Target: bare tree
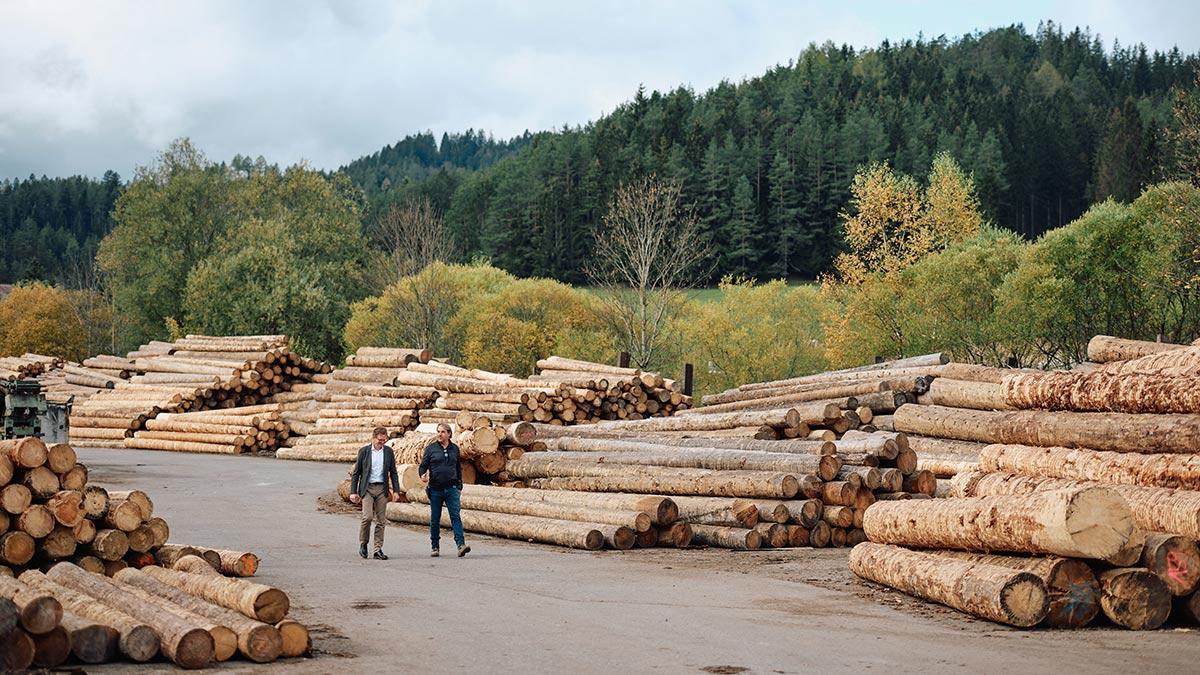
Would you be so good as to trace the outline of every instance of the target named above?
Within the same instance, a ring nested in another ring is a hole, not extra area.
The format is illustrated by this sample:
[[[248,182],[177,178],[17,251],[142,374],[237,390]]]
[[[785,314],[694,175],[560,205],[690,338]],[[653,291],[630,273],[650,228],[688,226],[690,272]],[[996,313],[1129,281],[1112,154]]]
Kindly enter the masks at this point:
[[[600,290],[602,316],[614,331],[621,349],[628,352],[638,367],[650,367],[664,350],[664,339],[671,323],[682,307],[685,298],[682,290],[693,286],[707,274],[704,264],[710,252],[693,215],[680,205],[681,185],[676,182],[664,182],[652,175],[617,188],[596,237],[592,261],[585,270]]]
[[[429,199],[424,197],[393,205],[376,220],[375,237],[392,263],[393,280],[418,272],[431,262],[436,261],[450,262],[456,254],[453,239],[444,226],[441,214],[433,207]]]

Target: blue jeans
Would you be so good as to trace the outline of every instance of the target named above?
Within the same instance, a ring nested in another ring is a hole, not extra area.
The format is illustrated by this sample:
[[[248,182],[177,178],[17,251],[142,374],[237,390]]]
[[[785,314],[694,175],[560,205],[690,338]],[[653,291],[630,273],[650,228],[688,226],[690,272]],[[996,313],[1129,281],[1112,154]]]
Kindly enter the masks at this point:
[[[465,542],[460,514],[460,492],[455,486],[444,488],[427,487],[427,492],[430,502],[430,529],[431,549],[439,549],[442,506],[444,502],[449,514],[455,543],[461,547]]]

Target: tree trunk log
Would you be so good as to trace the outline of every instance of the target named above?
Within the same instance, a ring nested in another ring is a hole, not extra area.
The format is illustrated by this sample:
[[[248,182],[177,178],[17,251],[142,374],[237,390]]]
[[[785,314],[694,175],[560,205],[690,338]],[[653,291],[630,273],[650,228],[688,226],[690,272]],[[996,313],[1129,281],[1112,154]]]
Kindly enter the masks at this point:
[[[120,633],[114,628],[79,616],[71,612],[64,612],[61,625],[67,630],[70,636],[71,651],[79,661],[89,664],[99,664],[114,660],[119,652]]]
[[[1089,625],[1100,611],[1099,599],[1100,591],[1096,577],[1091,568],[1082,560],[1058,557],[1028,557],[970,553],[955,551],[937,551],[937,555],[963,561],[976,562],[1030,572],[1041,578],[1046,586],[1049,602],[1045,625],[1058,628],[1079,628]]]
[[[0,536],[0,562],[15,566],[23,566],[32,558],[35,551],[35,544],[34,539],[24,532],[18,531],[11,531]]]
[[[219,575],[194,574],[176,569],[170,570],[154,567],[145,567],[142,571],[182,590],[224,607],[238,611],[247,616],[269,624],[276,623],[286,615],[289,608],[288,596],[279,589],[241,579],[224,577]]]
[[[519,498],[548,503],[641,512],[649,516],[653,525],[662,527],[674,523],[679,517],[678,504],[671,498],[660,496],[649,496],[641,494],[596,493],[560,490],[543,490],[525,489]],[[475,488],[464,488],[465,493]]]
[[[30,586],[52,594],[62,603],[64,609],[81,617],[112,628],[118,631],[120,635],[118,644],[121,652],[134,662],[146,662],[159,653],[161,640],[158,633],[150,626],[134,618],[122,610],[115,609],[87,594],[54,582],[38,571],[30,570],[21,575],[20,580]]]
[[[850,554],[849,566],[856,575],[929,601],[937,602],[981,618],[1018,627],[1031,627],[1042,621],[1048,614],[1049,600],[1045,584],[1039,576],[1030,572],[992,564],[949,558],[931,552],[913,551],[898,546],[867,542],[856,545]]]
[[[1200,413],[1200,390],[1195,385],[1195,377],[1151,374],[1122,374],[1099,371],[1089,372],[1058,371],[1043,373],[1014,375],[1006,378],[1003,387],[1004,400],[1013,408],[1032,409],[1166,414],[1171,413]]]
[[[90,573],[72,565],[57,565],[46,574],[52,581],[85,594],[108,606],[117,607],[152,626],[161,638],[162,653],[177,664],[185,668],[200,668],[213,659],[215,647],[213,639],[209,632],[194,622],[183,618],[159,605],[129,592],[119,584],[101,576]]]
[[[32,503],[32,492],[24,485],[15,483],[6,486],[0,489],[0,509],[12,515],[18,515],[28,509]]]
[[[1107,559],[1117,556],[1134,532],[1133,518],[1123,498],[1112,490],[1096,487],[1087,487],[1027,494],[940,500],[918,500],[879,502],[868,509],[862,521],[870,541],[926,548],[945,548],[981,551],[1006,551],[1051,554],[1072,557]]]
[[[589,550],[601,549],[606,541],[605,529],[614,533],[618,526],[558,520],[529,516],[480,512],[463,510],[461,516],[464,529],[489,535],[533,541]],[[397,503],[388,503],[386,516],[392,521],[429,525],[430,509],[424,505]],[[448,513],[443,512],[441,526],[448,527],[450,523]],[[631,546],[635,537],[633,531],[628,531]]]
[[[1174,596],[1190,595],[1200,583],[1200,551],[1195,540],[1176,535],[1162,534],[1147,534],[1140,562],[1143,567],[1160,577]]]
[[[749,500],[718,497],[703,497],[681,496],[673,499],[679,510],[679,520],[694,524],[715,525],[745,528],[752,528],[758,523],[759,517],[758,509],[755,503]]]
[[[610,466],[582,463],[567,463],[563,460],[541,465],[520,464],[529,460],[527,456],[509,463],[508,470],[513,476],[525,479],[536,479],[529,485],[549,489],[564,489],[605,492],[638,492],[647,494],[782,498],[792,498],[800,491],[800,482],[791,474],[746,471],[716,471],[663,467],[647,467],[634,465]]]
[[[1129,360],[1167,351],[1179,349],[1187,345],[1124,339],[1102,335],[1096,335],[1089,342],[1087,346],[1088,360],[1097,363],[1104,363]]]
[[[955,496],[970,496],[1028,494],[1041,491],[1101,486],[1116,492],[1125,499],[1136,526],[1147,531],[1182,535],[1194,539],[1200,539],[1200,491],[1177,490],[1165,488],[1103,484],[1090,481],[977,472],[957,475],[951,482],[951,494]]]
[[[1190,453],[1200,446],[1200,415],[1139,415],[1119,413],[1095,413],[1057,412],[1028,410],[1003,412],[978,411],[934,406],[904,405],[893,416],[896,429],[906,433],[988,443],[998,443],[1074,447],[1142,453]]]
[[[760,533],[753,529],[692,524],[693,538],[691,542],[713,547],[728,548],[738,550],[756,550],[762,547],[762,537]]]
[[[590,453],[580,460],[611,464],[628,464],[700,469],[766,471],[816,475],[822,480],[832,480],[841,468],[841,462],[836,457],[828,455],[791,454],[711,448],[680,448],[647,443],[598,439],[581,439],[559,438],[548,443],[549,448],[558,448],[564,452],[539,453],[530,461],[545,462],[570,458],[571,453]]]
[[[626,526],[636,532],[645,532],[652,527],[650,516],[641,511],[618,510],[578,505],[565,505],[525,499],[523,494],[531,491],[485,486],[464,487],[461,496],[461,508],[475,511],[524,515],[550,519]],[[408,501],[413,503],[428,504],[429,498],[424,488],[413,488],[407,492]]]
[[[918,403],[925,405],[933,405],[984,410],[1009,410],[1015,407],[1006,399],[1005,390],[1002,385],[991,383],[948,379],[944,377],[938,377],[931,382],[928,392],[918,397]]]
[[[7,455],[15,468],[30,469],[42,466],[47,460],[48,450],[43,441],[35,437],[28,437],[18,439],[0,440],[0,454]]]
[[[281,655],[286,658],[291,658],[310,655],[312,648],[311,636],[307,628],[298,622],[290,619],[284,619],[276,625],[282,640],[282,648]]]
[[[1166,585],[1159,577],[1147,570],[1138,568],[1116,568],[1101,573],[1098,577],[1101,591],[1100,604],[1106,616],[1116,624],[1134,630],[1152,630],[1161,626],[1169,616],[1172,605],[1172,596]]]
[[[0,577],[0,597],[11,601],[19,612],[18,618],[21,628],[33,635],[47,633],[60,624],[63,612],[61,604],[51,595],[33,588],[11,577]]]
[[[1200,490],[1200,455],[1123,453],[1082,449],[997,444],[985,446],[980,455],[979,470],[1082,480],[1092,480],[1104,483]]]

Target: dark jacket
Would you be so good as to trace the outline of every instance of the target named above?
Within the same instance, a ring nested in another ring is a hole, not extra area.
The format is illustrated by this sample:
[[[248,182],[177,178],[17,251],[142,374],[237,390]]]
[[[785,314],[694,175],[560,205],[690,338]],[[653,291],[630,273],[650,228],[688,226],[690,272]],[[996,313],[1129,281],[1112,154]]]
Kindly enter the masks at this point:
[[[351,478],[351,489],[354,494],[365,495],[371,471],[371,461],[372,445],[368,444],[359,450]],[[397,493],[401,492],[401,488],[395,461],[393,449],[385,445],[383,448],[384,478],[385,489],[389,482],[394,486],[392,490]]]
[[[452,442],[444,449],[439,442],[435,441],[426,446],[418,471],[421,476],[429,472],[429,487],[439,489],[454,487],[461,489],[462,485],[461,466],[459,462],[459,447]]]

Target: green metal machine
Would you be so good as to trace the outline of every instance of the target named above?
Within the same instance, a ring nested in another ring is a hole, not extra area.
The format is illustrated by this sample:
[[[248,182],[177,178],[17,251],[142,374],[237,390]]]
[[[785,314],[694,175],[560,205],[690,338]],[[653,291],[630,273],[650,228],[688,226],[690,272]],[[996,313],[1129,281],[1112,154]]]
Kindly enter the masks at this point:
[[[47,402],[38,381],[31,379],[9,381],[0,381],[0,439],[36,436],[50,442],[67,442],[67,421],[70,407],[70,403],[63,405]]]

